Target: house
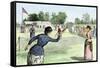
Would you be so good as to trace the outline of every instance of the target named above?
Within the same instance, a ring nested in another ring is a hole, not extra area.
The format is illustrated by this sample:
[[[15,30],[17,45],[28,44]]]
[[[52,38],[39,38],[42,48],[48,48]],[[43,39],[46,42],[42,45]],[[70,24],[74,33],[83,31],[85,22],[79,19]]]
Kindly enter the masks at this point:
[[[52,26],[51,22],[47,21],[25,21],[25,26],[31,27],[29,26],[33,25],[38,28],[44,28],[48,26],[51,26],[52,28]]]

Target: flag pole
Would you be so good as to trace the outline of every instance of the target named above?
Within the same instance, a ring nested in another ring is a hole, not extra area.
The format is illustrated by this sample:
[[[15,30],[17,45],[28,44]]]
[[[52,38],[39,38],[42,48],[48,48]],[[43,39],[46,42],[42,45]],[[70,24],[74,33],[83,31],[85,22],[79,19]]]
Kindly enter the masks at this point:
[[[23,6],[22,8],[22,26],[23,24]]]

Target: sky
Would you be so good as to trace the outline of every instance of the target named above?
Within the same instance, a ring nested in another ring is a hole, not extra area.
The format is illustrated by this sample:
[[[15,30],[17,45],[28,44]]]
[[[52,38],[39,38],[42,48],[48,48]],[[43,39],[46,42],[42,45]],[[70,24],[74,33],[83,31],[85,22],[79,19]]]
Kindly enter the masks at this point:
[[[77,18],[77,17],[81,19],[83,14],[88,13],[90,16],[90,18],[96,19],[96,8],[94,7],[85,7],[73,6],[69,6],[55,5],[40,4],[36,4],[24,3],[17,3],[16,8],[16,14],[17,18],[16,16],[17,20],[16,18],[17,22],[18,23],[22,23],[22,19],[26,18],[28,15],[23,14],[22,13],[22,8],[23,8],[29,13],[27,14],[33,13],[37,13],[37,14],[41,11],[45,12],[49,12],[49,15],[52,15],[53,12],[57,13],[60,12],[65,12],[67,15],[66,21],[64,22],[74,22],[75,18]],[[21,16],[23,15],[23,17]]]

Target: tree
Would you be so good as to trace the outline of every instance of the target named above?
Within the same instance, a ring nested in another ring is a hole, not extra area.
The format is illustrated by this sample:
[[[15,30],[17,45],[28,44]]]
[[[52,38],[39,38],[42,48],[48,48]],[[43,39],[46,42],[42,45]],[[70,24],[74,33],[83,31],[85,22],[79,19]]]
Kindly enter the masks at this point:
[[[44,21],[44,15],[43,11],[40,11],[40,13],[38,15],[40,21]]]
[[[55,13],[52,13],[52,17],[51,20],[52,24],[64,24],[65,21],[67,16],[64,12],[59,12],[57,16]]]
[[[52,17],[50,21],[51,21],[52,24],[57,24],[57,15],[54,13],[52,13]]]
[[[91,21],[92,25],[94,22],[94,20],[92,18]]]
[[[91,23],[90,22],[90,15],[87,13],[83,14],[83,15],[82,19],[85,24]]]
[[[81,24],[81,22],[79,18],[75,18],[75,23],[77,24]]]
[[[49,13],[47,11],[44,16],[44,20],[47,21],[49,21]]]
[[[84,24],[84,21],[82,20],[80,20],[81,24]]]
[[[27,21],[26,17],[23,21]]]
[[[57,20],[59,24],[64,24],[65,21],[67,16],[66,13],[62,12],[59,12],[57,16]]]
[[[96,20],[95,19],[91,19],[91,23],[94,24],[96,24]]]
[[[30,14],[28,18],[28,21],[38,21],[39,19],[37,15],[38,14],[32,13],[34,14]]]

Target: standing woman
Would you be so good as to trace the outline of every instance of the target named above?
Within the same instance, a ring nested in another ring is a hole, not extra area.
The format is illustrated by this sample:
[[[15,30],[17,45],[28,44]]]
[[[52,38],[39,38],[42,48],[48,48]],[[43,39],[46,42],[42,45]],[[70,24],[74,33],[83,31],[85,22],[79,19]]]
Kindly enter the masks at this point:
[[[92,48],[93,44],[92,46],[92,39],[91,28],[92,27],[88,26],[86,28],[86,37],[84,50],[84,59],[90,61],[93,59],[93,52]]]
[[[32,25],[29,31],[30,33],[30,37],[31,39],[34,35],[35,37],[35,29],[34,25]]]

